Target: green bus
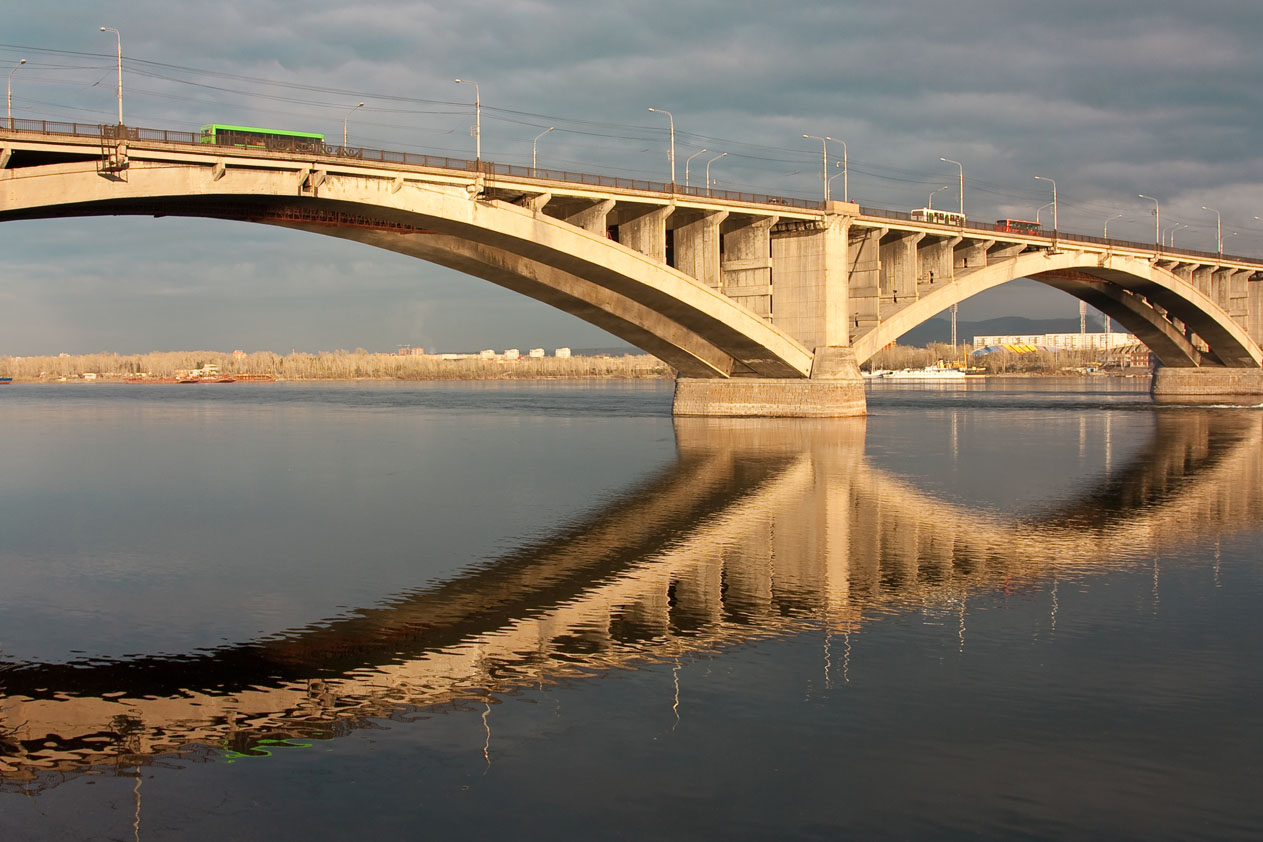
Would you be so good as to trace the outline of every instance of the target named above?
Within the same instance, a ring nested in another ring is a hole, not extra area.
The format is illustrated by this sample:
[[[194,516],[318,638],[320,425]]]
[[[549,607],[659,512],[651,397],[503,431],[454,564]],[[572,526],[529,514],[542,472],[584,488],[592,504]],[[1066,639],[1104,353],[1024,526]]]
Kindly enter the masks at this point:
[[[325,137],[321,134],[219,124],[209,124],[200,129],[199,142],[205,144],[274,151],[293,151],[323,153]]]

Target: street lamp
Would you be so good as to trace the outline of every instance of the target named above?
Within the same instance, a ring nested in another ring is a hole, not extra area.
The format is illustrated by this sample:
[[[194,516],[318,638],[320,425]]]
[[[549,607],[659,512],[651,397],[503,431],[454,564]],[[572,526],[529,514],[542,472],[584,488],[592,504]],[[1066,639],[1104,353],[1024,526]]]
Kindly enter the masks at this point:
[[[1207,211],[1214,212],[1217,218],[1217,247],[1219,256],[1222,257],[1223,253],[1223,244],[1222,233],[1221,216],[1218,210],[1204,206],[1202,206],[1202,209]]]
[[[532,147],[532,170],[536,170],[537,160],[537,144],[539,139],[550,132],[555,131],[556,126],[547,128],[547,129],[535,136]]]
[[[1162,235],[1162,243],[1167,246],[1174,247],[1174,234],[1178,229],[1191,227],[1183,223],[1177,223],[1164,231]]]
[[[475,119],[474,134],[476,146],[476,162],[481,162],[481,149],[480,145],[481,141],[480,120],[480,90],[477,81],[456,78],[454,83],[465,83],[472,84],[475,89]]]
[[[706,165],[706,183],[708,194],[710,193],[711,181],[709,173],[710,165],[715,161],[723,157],[727,156],[728,152],[723,152],[708,161]]]
[[[844,180],[844,192],[846,187],[847,174],[844,163],[840,161],[835,161],[835,168],[842,168],[842,172],[834,175],[829,178],[830,185],[835,178],[842,177]],[[844,196],[845,198],[845,191]]]
[[[349,110],[344,118],[343,146],[344,150],[347,146],[347,125],[349,120],[349,116],[356,110],[361,107],[364,107],[365,103],[361,102]]]
[[[8,91],[7,95],[8,109],[7,115],[10,130],[13,130],[12,105],[12,79],[13,75],[19,67],[25,64],[27,60],[22,57],[19,62],[11,71],[8,75]]]
[[[939,192],[950,189],[950,186],[944,186],[931,192],[928,199],[927,204],[927,209],[932,209],[932,200],[933,196]]]
[[[116,87],[118,106],[118,123],[120,127],[123,125],[123,100],[121,52],[121,35],[118,30],[110,27],[102,26],[98,28],[103,32],[112,32],[116,35],[117,45],[117,89]]]
[[[1052,207],[1052,203],[1049,202],[1037,208],[1036,217],[1036,225],[1040,224],[1041,215],[1044,210]]]
[[[685,170],[686,182],[686,188],[690,187],[689,172],[689,165],[692,159],[708,151],[706,148],[702,148],[686,158],[686,166]]]
[[[1139,198],[1153,201],[1155,205],[1154,213],[1155,217],[1155,245],[1162,246],[1162,241],[1160,223],[1160,207],[1157,199],[1143,194],[1138,194]]]
[[[647,108],[651,112],[667,114],[669,122],[669,157],[671,177],[670,183],[674,189],[675,182],[675,150],[674,121],[673,116],[670,112],[663,109],[659,109],[652,107]]]
[[[1116,214],[1107,219],[1104,224],[1103,231],[1103,238],[1108,240],[1108,226],[1110,222],[1116,219],[1124,218],[1124,214]]]
[[[842,168],[841,176],[843,177],[844,185],[844,201],[849,202],[849,174],[847,145],[845,141],[840,139],[835,139],[831,137],[827,139],[843,144],[843,158],[840,164]]]
[[[1045,177],[1035,176],[1035,180],[1043,180],[1052,183],[1053,199],[1052,203],[1053,215],[1053,227],[1054,235],[1058,230],[1057,199],[1057,192],[1055,180]]]
[[[960,199],[959,212],[964,217],[963,186],[963,165],[959,162],[943,157],[940,157],[940,161],[957,165],[960,171],[959,188]]]
[[[824,201],[826,206],[830,199],[829,186],[827,148],[827,141],[833,138],[826,136],[814,136],[803,134],[803,139],[818,139],[822,142],[823,164],[822,176],[824,183]]]

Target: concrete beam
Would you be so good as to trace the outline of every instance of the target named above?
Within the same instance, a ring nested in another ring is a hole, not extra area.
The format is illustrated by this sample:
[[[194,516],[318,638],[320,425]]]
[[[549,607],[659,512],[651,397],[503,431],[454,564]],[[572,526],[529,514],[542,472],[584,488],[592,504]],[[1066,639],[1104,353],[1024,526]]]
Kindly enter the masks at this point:
[[[0,169],[6,168],[12,154],[12,149],[8,147],[0,147]]]

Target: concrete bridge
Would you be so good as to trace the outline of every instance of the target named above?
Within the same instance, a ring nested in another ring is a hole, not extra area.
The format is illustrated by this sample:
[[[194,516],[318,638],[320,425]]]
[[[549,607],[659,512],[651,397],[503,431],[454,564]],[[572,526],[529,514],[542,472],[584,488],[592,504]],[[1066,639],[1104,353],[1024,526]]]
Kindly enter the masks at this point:
[[[0,221],[106,215],[213,217],[276,225],[353,240],[457,269],[567,311],[657,356],[679,372],[674,411],[680,415],[834,416],[863,414],[866,405],[857,366],[900,335],[959,301],[1017,278],[1031,278],[1083,299],[1135,333],[1164,364],[1154,382],[1155,397],[1175,400],[1263,394],[1263,261],[1053,232],[1017,234],[986,225],[942,225],[840,202],[824,203],[391,152],[323,146],[303,153],[199,144],[196,133],[20,120],[0,130]]]
[[[1127,463],[1062,506],[1021,517],[1006,517],[944,502],[871,465],[864,457],[864,419],[788,424],[753,419],[676,419],[677,462],[573,526],[452,579],[299,630],[189,654],[67,664],[0,662],[0,789],[51,785],[67,773],[95,768],[132,768],[160,756],[210,746],[250,753],[270,740],[329,738],[345,733],[367,717],[387,717],[417,706],[491,704],[498,693],[651,663],[811,629],[853,635],[895,611],[920,611],[962,618],[970,594],[1027,589],[1057,578],[1152,564],[1159,553],[1257,528],[1263,515],[1263,421],[1256,415],[1192,409],[1156,415],[1153,436]]]

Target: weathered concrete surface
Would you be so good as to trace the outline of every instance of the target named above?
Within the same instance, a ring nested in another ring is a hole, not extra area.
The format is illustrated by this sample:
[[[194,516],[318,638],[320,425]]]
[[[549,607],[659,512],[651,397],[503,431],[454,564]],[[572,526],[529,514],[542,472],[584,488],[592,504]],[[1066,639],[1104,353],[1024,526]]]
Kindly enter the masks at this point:
[[[1263,403],[1263,369],[1206,367],[1200,368],[1180,368],[1160,367],[1155,372],[1151,387],[1151,394],[1156,403],[1193,403],[1200,404],[1213,403],[1248,404],[1253,405]]]
[[[816,418],[834,418],[862,416],[867,414],[864,386],[861,379],[806,380],[735,378],[726,380],[688,378],[680,377],[676,382],[673,412],[676,416]]]

